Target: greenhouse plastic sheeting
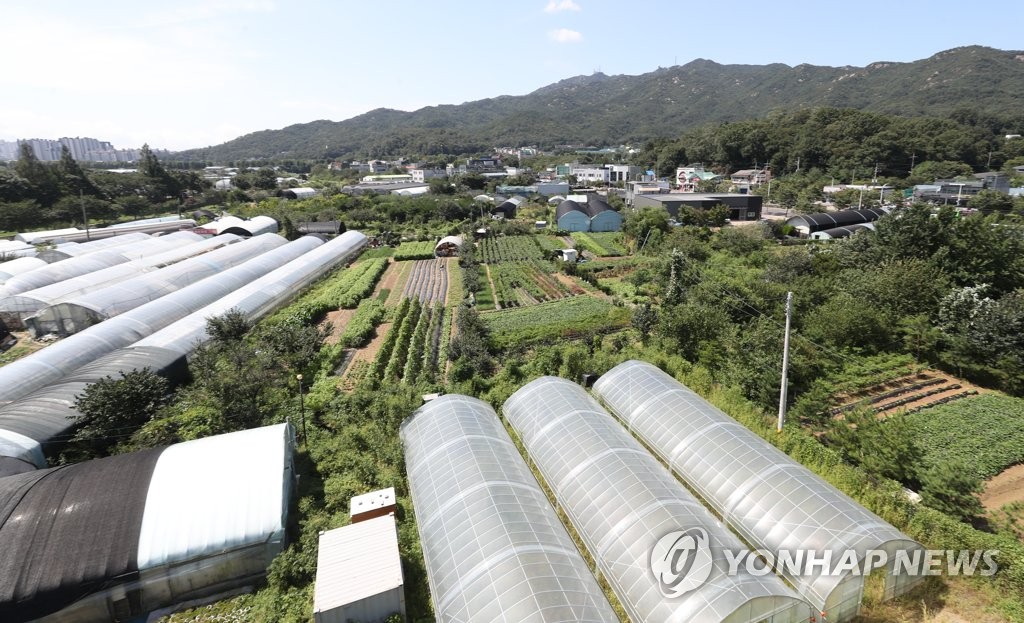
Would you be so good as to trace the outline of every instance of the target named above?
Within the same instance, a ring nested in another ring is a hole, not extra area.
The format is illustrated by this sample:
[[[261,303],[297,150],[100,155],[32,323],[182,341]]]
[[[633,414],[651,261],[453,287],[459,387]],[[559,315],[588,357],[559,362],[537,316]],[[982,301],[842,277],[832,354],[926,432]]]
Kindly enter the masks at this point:
[[[76,242],[70,242],[57,245],[52,248],[39,251],[37,257],[49,263],[88,254],[99,250],[117,248],[138,242],[152,239],[149,234],[137,232],[80,243]]]
[[[727,552],[750,554],[745,545],[723,525],[581,387],[564,379],[545,376],[524,386],[506,401],[502,410],[526,446],[527,451],[634,623],[804,622],[809,620],[812,609],[775,575],[751,575],[743,564],[730,576]],[[707,580],[679,596],[665,596],[660,581],[651,570],[652,551],[658,542],[676,531],[688,531],[697,546],[692,551],[694,568],[708,571]]]
[[[219,236],[215,239],[206,240],[184,248],[197,247],[197,255],[162,268],[144,273],[136,277],[56,303],[22,320],[34,335],[57,333],[63,335],[72,334],[115,316],[224,271],[258,255],[288,243],[284,238],[275,234],[267,234],[212,250],[222,237],[226,240],[220,245],[239,240],[236,236]]]
[[[14,254],[25,251],[35,251],[34,247],[27,243],[22,241],[12,240],[0,240],[0,255]]]
[[[266,233],[276,233],[278,230],[278,224],[276,220],[267,216],[257,216],[249,220],[243,221],[220,230],[220,234],[229,233],[246,236],[256,236]]]
[[[0,406],[0,457],[16,457],[26,461],[38,468],[46,467],[46,456],[54,456],[70,438],[81,414],[75,406],[77,397],[83,393],[88,385],[106,377],[119,378],[121,373],[148,368],[153,372],[167,379],[173,388],[187,377],[187,365],[182,354],[164,349],[129,346],[107,354],[76,370],[65,378],[8,404]]]
[[[0,287],[0,316],[9,326],[22,327],[25,319],[41,310],[79,295],[98,290],[154,270],[165,264],[192,256],[196,245],[202,244],[203,240],[196,235],[197,241],[175,235],[164,240],[154,239],[129,245],[118,249],[106,250],[52,264],[45,268],[22,275],[28,279],[39,273],[51,273],[67,262],[79,266],[89,263],[89,257],[116,258],[139,257],[130,261],[113,260],[113,265],[15,294],[4,296],[6,290],[17,282],[19,287],[27,280],[11,279],[5,287]],[[146,257],[140,257],[142,252],[131,249],[141,245],[145,247]]]
[[[292,477],[292,429],[287,423],[175,444],[166,449],[157,461],[149,487],[138,543],[138,568],[142,570],[258,543],[283,541]]]
[[[135,242],[114,249],[100,250],[86,255],[52,263],[50,265],[9,280],[0,288],[0,299],[50,285],[119,264],[141,259],[148,255],[152,255],[203,240],[200,236],[186,232],[179,232],[172,235]]]
[[[233,309],[241,311],[251,320],[256,320],[272,312],[289,301],[302,289],[338,265],[355,258],[367,244],[367,237],[358,231],[349,231],[316,249],[239,289],[166,328],[138,342],[138,346],[152,346],[174,350],[183,354],[191,351],[197,343],[205,341],[208,337],[206,333],[207,319],[221,315]],[[312,236],[307,236],[299,240],[319,240]]]
[[[203,229],[212,230],[219,234],[227,230],[228,228],[238,226],[244,223],[243,219],[230,215],[226,215],[203,225]]]
[[[47,266],[45,261],[36,257],[27,257],[27,256],[0,263],[0,286],[11,278],[17,275],[21,274]]]
[[[886,550],[892,562],[896,550],[919,550],[920,545],[656,367],[636,360],[618,365],[599,379],[593,388],[606,404],[737,532],[752,545],[772,552],[807,550],[832,552],[832,560],[838,562],[844,551],[855,550],[861,559],[867,549]],[[817,608],[828,613],[830,621],[845,621],[858,614],[863,589],[861,575],[822,573],[796,576],[787,569],[783,576]],[[888,576],[886,597],[905,592],[915,583],[913,578]]]
[[[251,583],[264,573],[270,561],[281,549],[293,475],[292,458],[293,435],[289,425],[283,424],[66,466],[0,478],[0,589],[0,621],[19,623],[58,612],[53,621],[108,621],[119,604],[132,620],[144,620],[146,612]]]
[[[128,225],[117,228],[92,228],[88,231],[82,230],[76,230],[52,232],[35,232],[27,235],[31,237],[31,242],[36,244],[48,242],[87,242],[134,232],[139,233],[161,234],[167,232],[175,232],[195,228],[195,221],[190,219],[181,219],[172,221],[134,225]]]
[[[0,368],[0,405],[10,402],[57,381],[73,371],[105,354],[138,341],[230,293],[251,284],[268,273],[323,245],[321,240],[307,236],[258,256],[245,263],[122,314],[60,341]]]
[[[42,242],[58,238],[65,235],[72,235],[80,233],[84,233],[84,231],[77,228],[62,228],[62,229],[20,233],[15,236],[13,240],[32,244],[36,242]]]
[[[150,479],[162,448],[105,458],[69,466],[25,473],[0,479],[0,592],[0,620],[7,622],[26,621],[56,611],[112,580],[137,571],[136,556]]]
[[[436,617],[441,622],[469,621],[602,622],[614,623],[618,620],[579,552],[492,408],[481,400],[459,395],[446,395],[427,403],[403,423],[401,431],[410,486]]]

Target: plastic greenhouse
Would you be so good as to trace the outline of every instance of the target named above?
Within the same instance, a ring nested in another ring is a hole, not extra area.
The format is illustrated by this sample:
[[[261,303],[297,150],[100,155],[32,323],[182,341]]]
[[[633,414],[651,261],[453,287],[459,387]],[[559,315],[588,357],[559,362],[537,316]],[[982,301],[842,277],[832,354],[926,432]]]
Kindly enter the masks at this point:
[[[100,250],[81,256],[55,262],[50,265],[9,280],[0,289],[0,299],[56,283],[115,265],[128,262],[200,241],[203,238],[190,232],[180,232],[167,236],[138,241],[117,248]]]
[[[618,622],[617,617],[551,505],[491,407],[476,398],[449,394],[423,405],[401,427],[408,474],[435,613],[438,621]]]
[[[194,256],[175,263],[72,298],[60,301],[23,320],[26,326],[36,335],[49,333],[72,334],[129,310],[212,276],[286,243],[285,239],[273,233],[248,239],[237,244],[226,244],[240,239],[236,236],[221,236],[189,246],[202,247],[201,252]]]
[[[106,377],[117,378],[120,373],[146,368],[168,379],[176,386],[187,377],[187,367],[182,353],[165,349],[129,346],[107,354],[77,369],[64,378],[0,408],[0,477],[47,467],[46,457],[55,455],[71,437],[81,413],[75,408],[76,397],[82,394],[88,385]]]
[[[207,339],[206,326],[208,318],[221,315],[233,309],[243,312],[251,320],[257,320],[279,308],[289,301],[308,285],[339,265],[355,258],[369,242],[361,232],[351,230],[258,279],[253,281],[160,331],[138,342],[135,346],[166,348],[185,354],[193,349],[196,344]],[[298,240],[321,242],[316,236],[306,236]]]
[[[207,338],[206,320],[232,309],[242,311],[254,320],[283,306],[303,287],[338,264],[354,258],[366,244],[366,237],[353,231],[324,245],[317,237],[305,237],[291,244],[313,249],[289,263],[260,277],[255,273],[236,273],[233,277],[238,288],[210,304],[172,323],[144,339],[101,356],[90,363],[70,372],[63,378],[0,407],[0,475],[44,467],[51,448],[59,448],[74,428],[79,412],[74,408],[75,398],[89,384],[107,376],[116,377],[121,372],[146,367],[177,384],[186,374],[184,357]]]
[[[79,243],[75,242],[70,242],[59,244],[51,248],[44,248],[38,252],[37,257],[51,263],[74,257],[85,255],[103,249],[114,249],[124,247],[135,243],[153,239],[148,233],[134,232],[102,239]]]
[[[105,354],[138,341],[222,297],[249,284],[271,271],[322,245],[319,239],[307,236],[256,257],[249,261],[96,325],[0,368],[0,404],[15,400],[64,377],[71,372]]]
[[[750,574],[743,565],[731,576],[726,551],[750,555],[745,545],[723,525],[581,387],[564,379],[543,377],[524,386],[505,402],[502,412],[520,436],[528,452],[634,623],[808,622],[813,608],[775,576]],[[703,562],[700,568],[709,574],[706,580],[679,596],[666,596],[651,564],[655,545],[672,532],[703,530]]]
[[[47,266],[46,262],[36,257],[24,256],[0,263],[0,286],[14,276],[21,274]]]
[[[832,561],[838,561],[845,550],[855,550],[860,560],[868,549],[887,551],[890,565],[897,550],[920,550],[920,545],[656,367],[634,359],[617,366],[596,381],[594,391],[606,404],[741,536],[754,546],[773,552],[788,550],[832,551]],[[789,568],[782,575],[817,609],[827,613],[829,621],[846,621],[858,614],[863,593],[863,576],[851,574],[794,575]],[[888,574],[884,591],[887,598],[905,593],[921,578]]]
[[[66,623],[143,620],[148,612],[194,600],[207,601],[228,591],[253,586],[262,578],[273,557],[283,549],[288,508],[294,476],[292,459],[293,435],[290,425],[280,424],[56,468],[0,478],[0,568],[0,621],[15,623],[31,620]]]
[[[248,220],[237,223],[224,228],[220,229],[219,233],[224,234],[228,233],[243,236],[256,236],[267,233],[276,233],[278,230],[278,224],[276,220],[268,216],[261,215]]]
[[[47,285],[3,297],[5,288],[0,288],[0,317],[10,326],[23,327],[26,319],[44,309],[75,297],[133,279],[158,268],[191,257],[200,251],[199,247],[206,244],[202,239],[191,241],[184,238],[177,238],[157,244],[156,239],[131,245],[145,245],[148,250],[145,257],[129,261],[114,260],[113,264],[104,268],[57,281]],[[44,269],[23,276],[31,279],[37,272],[50,273],[66,262],[79,266],[89,264],[89,258],[125,257],[126,248],[105,250],[53,264]],[[11,285],[17,281],[19,286],[28,280],[12,280]]]

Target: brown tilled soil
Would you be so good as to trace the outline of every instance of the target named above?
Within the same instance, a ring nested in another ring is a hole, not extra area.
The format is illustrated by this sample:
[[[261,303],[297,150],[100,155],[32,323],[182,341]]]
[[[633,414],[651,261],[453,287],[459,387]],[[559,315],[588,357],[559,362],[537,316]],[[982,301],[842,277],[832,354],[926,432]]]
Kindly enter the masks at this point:
[[[1017,502],[1024,502],[1024,463],[1009,468],[985,482],[983,492],[978,496],[983,506],[988,510],[996,510],[1005,505]]]
[[[875,388],[871,391],[861,390],[853,394],[836,397],[836,405],[842,405],[860,401],[930,379],[946,379],[943,383],[921,389],[912,393],[922,393],[941,387],[953,385],[959,385],[961,387],[925,397],[915,401],[882,411],[877,411],[876,416],[880,418],[891,416],[898,412],[927,406],[947,397],[974,390],[981,394],[989,390],[939,371],[927,369],[916,375],[910,375],[896,379]],[[899,397],[894,397],[875,405],[876,407],[899,399]]]
[[[325,341],[329,344],[336,344],[345,328],[355,313],[356,309],[339,309],[327,313],[324,319],[321,323],[321,326],[329,322],[332,326],[332,332],[327,337]]]
[[[552,274],[559,281],[568,287],[573,295],[585,294],[586,292],[579,284],[568,275],[560,272],[556,272]]]
[[[373,362],[385,338],[393,323],[386,322],[381,324],[377,327],[375,337],[364,347],[356,350],[356,352],[346,369],[343,378],[347,377],[349,371],[355,368],[357,363],[364,362],[368,364]]]

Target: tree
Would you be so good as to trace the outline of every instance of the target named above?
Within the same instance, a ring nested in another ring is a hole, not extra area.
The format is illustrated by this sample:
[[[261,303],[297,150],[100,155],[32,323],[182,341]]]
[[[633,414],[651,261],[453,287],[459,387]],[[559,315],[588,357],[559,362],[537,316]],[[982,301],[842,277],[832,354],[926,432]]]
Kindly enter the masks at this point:
[[[668,232],[670,228],[667,212],[662,208],[648,207],[627,214],[623,224],[623,232],[637,241],[638,246],[642,244],[650,231]]]
[[[921,475],[922,488],[920,493],[923,503],[935,509],[964,520],[968,520],[980,516],[984,510],[976,495],[983,489],[980,481],[963,461],[955,459],[949,459],[933,465]]]
[[[75,422],[76,430],[71,442],[70,454],[83,458],[101,456],[128,432],[139,428],[152,419],[166,402],[169,394],[168,381],[148,368],[120,373],[119,378],[108,376],[87,386],[82,394],[76,396],[75,408],[83,415]]]
[[[237,309],[232,309],[219,316],[207,318],[207,331],[212,342],[216,344],[226,344],[241,341],[244,337],[253,327],[253,322],[241,311]]]
[[[21,143],[19,147],[19,158],[15,165],[15,173],[29,183],[33,198],[44,206],[49,206],[59,198],[61,193],[55,176],[50,168],[39,160],[28,143]]]
[[[447,178],[431,178],[428,183],[429,189],[429,193],[435,195],[450,195],[454,194],[455,190],[454,186],[449,182]]]
[[[994,212],[1007,213],[1011,211],[1014,207],[1014,202],[1012,197],[1005,193],[994,190],[985,189],[968,199],[967,204],[969,208],[975,209],[987,214]]]
[[[66,145],[62,145],[61,156],[57,168],[60,179],[60,184],[64,193],[75,196],[84,195],[97,195],[101,193],[88,177],[85,172],[74,158]]]
[[[907,420],[899,416],[879,420],[872,408],[859,408],[845,413],[841,420],[832,420],[827,439],[848,459],[859,465],[870,474],[878,478],[890,478],[914,487],[920,479],[916,470],[923,457],[923,453],[916,443],[916,437]]]
[[[277,188],[277,173],[271,167],[262,167],[255,172],[253,176],[253,187],[262,190],[273,190]]]
[[[150,200],[159,202],[169,197],[178,197],[181,189],[179,181],[169,174],[149,147],[147,143],[141,147],[138,165],[138,170],[146,179],[149,185],[148,192]]]
[[[640,334],[642,342],[646,344],[652,331],[657,323],[658,315],[657,311],[648,303],[644,303],[633,310],[631,323],[633,328],[637,330]]]

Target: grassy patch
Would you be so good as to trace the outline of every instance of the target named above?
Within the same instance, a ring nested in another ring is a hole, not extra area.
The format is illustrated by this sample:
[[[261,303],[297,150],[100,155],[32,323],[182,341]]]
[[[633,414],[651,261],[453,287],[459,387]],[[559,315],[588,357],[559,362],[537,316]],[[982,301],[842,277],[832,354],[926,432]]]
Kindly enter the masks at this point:
[[[491,333],[491,343],[497,349],[516,348],[540,342],[562,339],[572,339],[619,329],[628,326],[630,319],[629,311],[591,296],[579,296],[531,306],[498,311],[480,316]]]

